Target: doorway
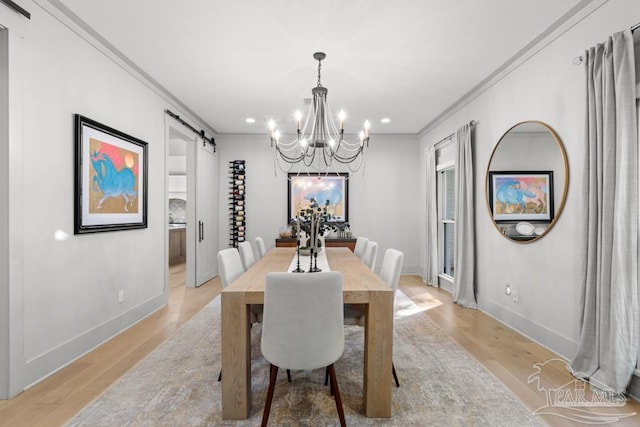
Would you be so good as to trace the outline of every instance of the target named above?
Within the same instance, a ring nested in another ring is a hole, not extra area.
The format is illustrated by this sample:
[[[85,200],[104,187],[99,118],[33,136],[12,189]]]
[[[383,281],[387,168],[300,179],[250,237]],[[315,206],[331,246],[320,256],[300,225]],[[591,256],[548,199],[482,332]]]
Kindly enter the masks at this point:
[[[167,201],[168,211],[167,220],[169,237],[168,238],[169,293],[173,288],[194,287],[194,284],[189,283],[188,265],[193,262],[190,258],[195,255],[189,249],[187,238],[190,229],[193,225],[188,219],[189,206],[188,187],[189,176],[187,159],[189,145],[194,145],[194,138],[183,132],[176,126],[169,124],[167,135]]]
[[[184,268],[170,271],[167,267],[167,276],[183,270],[185,287],[198,287],[217,275],[216,255],[218,244],[217,222],[218,178],[218,163],[214,145],[173,118],[167,117],[166,122],[167,170],[167,207],[166,216],[168,225],[167,264],[176,265],[184,261]]]

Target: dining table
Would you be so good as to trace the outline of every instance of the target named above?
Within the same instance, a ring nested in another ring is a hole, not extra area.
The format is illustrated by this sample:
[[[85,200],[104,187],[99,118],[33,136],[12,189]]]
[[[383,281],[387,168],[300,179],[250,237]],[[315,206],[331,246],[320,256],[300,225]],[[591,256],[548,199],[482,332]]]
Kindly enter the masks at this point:
[[[329,270],[341,272],[343,277],[343,304],[360,304],[365,308],[364,356],[362,384],[365,417],[391,418],[393,325],[394,301],[393,291],[380,278],[346,247],[323,248]],[[222,408],[222,419],[227,420],[237,420],[248,419],[251,399],[251,335],[250,306],[264,304],[265,277],[268,272],[290,272],[290,266],[295,264],[296,248],[276,247],[269,251],[248,270],[222,290],[221,297]],[[308,270],[309,265],[300,265],[303,269]],[[315,274],[306,272],[290,274]]]

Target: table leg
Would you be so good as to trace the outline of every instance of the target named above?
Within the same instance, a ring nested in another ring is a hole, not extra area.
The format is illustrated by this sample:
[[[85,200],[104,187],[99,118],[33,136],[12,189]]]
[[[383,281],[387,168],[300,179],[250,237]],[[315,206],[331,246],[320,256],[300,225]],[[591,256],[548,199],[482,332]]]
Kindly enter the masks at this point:
[[[244,292],[222,292],[221,315],[222,331],[221,335],[222,369],[222,419],[227,420],[234,420],[247,419],[249,414],[251,384],[250,357],[251,348],[250,337],[249,307],[246,303]]]
[[[379,292],[371,291],[367,309],[365,331],[364,394],[365,416],[379,418],[391,418],[392,376],[393,319],[393,292]]]

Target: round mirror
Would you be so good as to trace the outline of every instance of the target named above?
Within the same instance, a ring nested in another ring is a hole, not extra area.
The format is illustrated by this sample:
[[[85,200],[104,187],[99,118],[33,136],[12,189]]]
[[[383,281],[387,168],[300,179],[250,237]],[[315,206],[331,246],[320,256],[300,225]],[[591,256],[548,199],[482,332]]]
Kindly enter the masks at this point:
[[[526,121],[515,125],[504,134],[495,146],[488,164],[486,182],[486,197],[489,213],[497,230],[507,239],[522,243],[532,242],[547,234],[556,222],[564,206],[568,187],[568,162],[564,147],[557,133],[546,124],[538,121]]]

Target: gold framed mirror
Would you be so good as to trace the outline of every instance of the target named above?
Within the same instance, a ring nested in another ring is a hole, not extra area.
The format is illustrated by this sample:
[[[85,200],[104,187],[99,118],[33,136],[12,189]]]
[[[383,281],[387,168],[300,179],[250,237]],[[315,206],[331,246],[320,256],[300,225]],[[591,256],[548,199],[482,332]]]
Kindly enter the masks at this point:
[[[513,126],[504,133],[494,148],[487,167],[485,183],[485,193],[488,212],[495,227],[501,235],[511,241],[519,243],[531,243],[545,236],[552,228],[562,212],[566,199],[569,181],[569,169],[567,155],[563,144],[557,133],[548,124],[538,121],[524,121]]]

